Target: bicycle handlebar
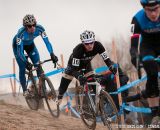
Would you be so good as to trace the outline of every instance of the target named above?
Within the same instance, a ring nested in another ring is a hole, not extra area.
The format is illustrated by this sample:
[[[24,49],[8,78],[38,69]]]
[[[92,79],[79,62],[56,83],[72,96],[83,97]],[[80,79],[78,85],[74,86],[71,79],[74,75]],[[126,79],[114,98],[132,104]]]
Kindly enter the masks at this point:
[[[40,62],[35,65],[37,65],[39,66],[47,62],[52,61],[52,59],[46,59],[48,60],[40,61]],[[54,63],[54,68],[56,68],[56,65],[60,67],[61,67],[59,63]],[[36,67],[31,70],[32,71],[38,70],[37,69],[38,67]],[[32,66],[34,66],[34,64],[31,63]]]
[[[36,65],[40,65],[53,60],[49,59],[48,60],[40,61],[41,62]]]
[[[85,70],[87,69],[82,69],[80,70],[80,74],[83,78],[84,77],[85,82],[95,81],[99,82],[101,80],[98,80],[104,76],[101,74],[96,74],[92,71],[89,72],[85,74]],[[79,77],[78,75],[78,79],[79,81]]]

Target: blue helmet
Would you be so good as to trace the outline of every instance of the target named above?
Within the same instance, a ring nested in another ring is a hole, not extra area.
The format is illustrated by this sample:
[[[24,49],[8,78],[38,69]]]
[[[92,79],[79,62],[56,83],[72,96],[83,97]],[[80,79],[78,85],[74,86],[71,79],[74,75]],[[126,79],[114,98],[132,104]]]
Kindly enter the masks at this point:
[[[140,2],[143,7],[148,6],[153,6],[159,4],[160,4],[160,0],[140,0]]]

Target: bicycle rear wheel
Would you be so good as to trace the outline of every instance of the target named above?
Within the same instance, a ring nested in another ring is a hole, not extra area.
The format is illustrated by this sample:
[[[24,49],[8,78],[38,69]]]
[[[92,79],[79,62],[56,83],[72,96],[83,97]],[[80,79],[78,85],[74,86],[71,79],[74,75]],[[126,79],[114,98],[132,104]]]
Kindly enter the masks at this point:
[[[94,130],[96,127],[96,116],[92,107],[91,102],[88,96],[88,94],[85,94],[79,91],[77,94],[76,101],[77,105],[77,109],[80,114],[80,116],[83,122],[87,128],[92,129]]]
[[[44,81],[42,85],[42,88],[44,96],[48,109],[53,117],[59,117],[60,112],[59,107],[59,106],[56,102],[57,95],[53,85],[49,78],[47,76],[46,78],[45,76]]]
[[[117,129],[117,127],[120,123],[120,118],[119,118],[117,109],[115,104],[114,103],[114,102],[111,97],[108,93],[108,92],[102,90],[100,94],[99,107],[101,114],[102,117],[101,118],[103,122],[103,123],[107,128],[111,130],[111,129],[116,127]]]
[[[37,86],[32,84],[31,82],[30,89],[32,90],[29,90],[30,96],[26,97],[25,98],[27,104],[31,110],[38,110],[39,106],[39,99]]]

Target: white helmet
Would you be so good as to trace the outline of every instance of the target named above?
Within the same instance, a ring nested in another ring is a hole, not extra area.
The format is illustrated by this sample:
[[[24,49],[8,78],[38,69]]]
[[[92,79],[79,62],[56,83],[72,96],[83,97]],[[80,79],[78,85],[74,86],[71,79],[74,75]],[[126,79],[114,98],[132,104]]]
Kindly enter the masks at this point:
[[[34,15],[27,14],[23,19],[23,26],[32,25],[36,24],[37,23],[35,18]]]
[[[84,31],[81,35],[80,33],[80,38],[83,44],[84,43],[90,43],[95,41],[95,36],[94,32],[86,30],[87,31]]]

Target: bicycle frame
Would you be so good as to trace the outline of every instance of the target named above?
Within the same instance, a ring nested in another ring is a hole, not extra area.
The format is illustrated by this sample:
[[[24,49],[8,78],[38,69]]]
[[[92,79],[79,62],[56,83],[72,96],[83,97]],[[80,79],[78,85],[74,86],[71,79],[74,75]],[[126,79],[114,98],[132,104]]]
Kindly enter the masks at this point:
[[[41,65],[45,63],[46,62],[51,61],[51,59],[47,59],[49,60],[44,60],[44,61],[37,64],[35,65],[39,66],[32,69],[28,70],[30,71],[25,73],[28,73],[28,81],[30,78],[34,86],[38,85],[36,83],[35,75],[34,77],[33,72],[34,71],[38,71],[36,70],[41,71],[41,73],[39,78],[39,82],[38,86],[39,84],[38,91],[39,97],[41,95],[42,85],[42,84],[44,81],[45,75]],[[28,83],[27,81],[27,85],[28,87]]]
[[[98,109],[99,97],[100,92],[102,89],[100,84],[96,81],[94,82],[87,82],[85,86],[85,92],[89,98],[91,102],[91,104],[93,108],[95,113],[99,110],[96,109]],[[95,94],[91,94],[90,91],[90,90],[89,86],[93,85],[96,87],[96,93]],[[95,104],[94,102],[91,96],[91,95],[95,95]]]

